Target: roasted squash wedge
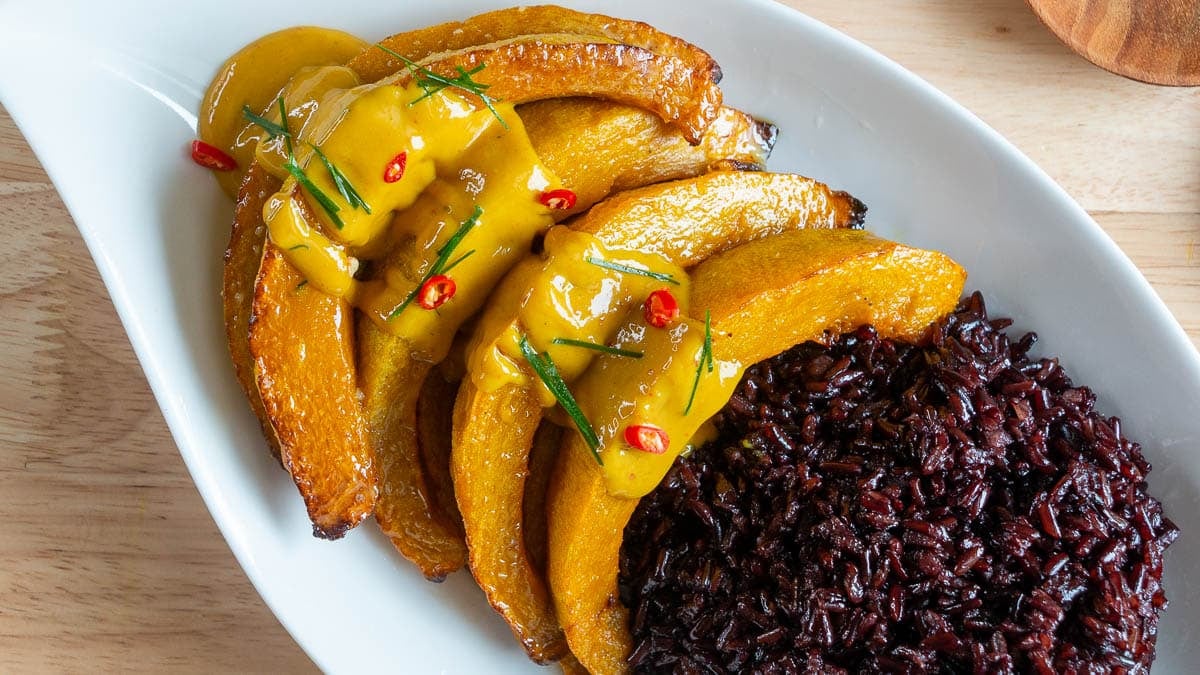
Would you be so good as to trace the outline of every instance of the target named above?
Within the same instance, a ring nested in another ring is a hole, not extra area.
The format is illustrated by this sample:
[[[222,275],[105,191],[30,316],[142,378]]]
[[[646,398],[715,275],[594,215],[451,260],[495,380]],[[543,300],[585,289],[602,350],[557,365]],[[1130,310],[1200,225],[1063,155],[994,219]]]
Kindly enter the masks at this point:
[[[663,32],[645,23],[596,14],[585,13],[553,5],[505,8],[461,20],[392,35],[379,44],[416,62],[440,52],[455,51],[492,42],[509,40],[523,36],[547,34],[567,34],[615,43],[633,45],[664,56],[674,57],[686,63],[697,72],[712,71],[716,80],[720,79],[717,64],[704,50],[686,41]],[[364,81],[375,81],[399,71],[406,66],[382,50],[370,48],[348,63]]]
[[[567,96],[589,96],[636,106],[652,112],[677,128],[690,143],[699,143],[704,133],[721,108],[722,94],[712,71],[698,71],[679,59],[658,54],[644,48],[626,44],[587,42],[562,43],[557,39],[534,36],[473,47],[432,56],[420,62],[420,66],[440,75],[451,77],[486,66],[487,96],[514,104]],[[401,70],[389,80],[401,85],[415,77],[410,70]]]
[[[719,358],[748,366],[797,344],[865,324],[873,324],[883,336],[915,341],[921,339],[931,323],[952,310],[961,293],[966,272],[942,253],[910,248],[858,231],[795,230],[718,253],[696,267],[693,273],[692,306],[710,311],[714,352]],[[577,434],[567,433],[548,497],[549,545],[548,576],[555,605],[573,654],[592,674],[623,673],[630,648],[627,612],[618,600],[617,583],[619,552],[624,529],[639,500],[611,496],[603,472]]]
[[[224,257],[222,285],[223,313],[227,342],[236,376],[261,426],[273,455],[280,459],[279,443],[271,426],[255,380],[254,361],[249,342],[250,319],[253,307],[255,282],[262,259],[265,231],[262,219],[262,209],[266,200],[280,188],[281,183],[258,164],[250,167],[239,191],[230,239]]]
[[[762,170],[775,140],[776,128],[735,109],[722,108],[698,145],[692,146],[673,128],[645,110],[631,106],[608,103],[585,98],[570,98],[528,103],[518,108],[536,152],[543,162],[554,168],[562,182],[577,194],[577,204],[567,215],[583,212],[609,195],[666,181],[694,177],[712,169]],[[582,130],[586,130],[587,145],[578,141]]]
[[[856,228],[862,226],[867,207],[848,193],[833,190],[819,181],[795,174],[719,171],[688,179],[625,191],[597,205],[571,224],[572,229],[593,234],[608,246],[657,254],[686,268],[696,264],[713,254],[753,240],[796,229]]]
[[[432,491],[427,483],[417,439],[417,398],[432,364],[414,359],[407,343],[381,331],[370,318],[360,317],[357,330],[361,343],[358,372],[372,445],[380,465],[380,496],[375,509],[375,516],[379,526],[401,553],[420,568],[427,579],[438,580],[462,567],[466,559],[466,548],[452,518],[444,516],[432,500]]]
[[[453,438],[452,469],[461,512],[470,530],[472,571],[495,609],[507,620],[515,635],[532,659],[539,662],[553,661],[566,654],[566,643],[549,604],[544,584],[528,558],[523,527],[523,505],[529,465],[527,451],[533,444],[542,415],[536,392],[519,386],[505,390],[507,406],[487,406],[474,399],[483,396],[488,403],[498,400],[465,381],[456,403],[455,420],[471,419],[469,425],[456,424]],[[466,479],[470,485],[480,477],[507,475],[511,480],[496,484],[496,492],[488,496],[474,490],[468,495],[458,489],[459,482]],[[463,431],[469,428],[471,433],[490,428],[506,444],[490,443],[490,437],[466,437]],[[485,452],[471,452],[468,465],[459,450],[467,444],[474,448],[482,444],[490,449]],[[493,508],[492,499],[517,510]],[[490,529],[488,537],[480,534]]]
[[[254,296],[249,337],[256,384],[264,405],[265,415],[279,442],[282,461],[304,498],[315,536],[337,539],[372,513],[378,492],[374,453],[367,441],[367,431],[355,375],[353,322],[348,304],[305,286],[305,279],[288,263],[279,249],[268,243],[264,249]]]
[[[417,437],[423,474],[431,494],[429,498],[438,514],[439,520],[451,522],[462,538],[462,521],[454,494],[450,471],[450,460],[453,408],[460,381],[460,377],[451,377],[447,370],[439,366],[428,374],[419,395],[417,406]]]
[[[529,459],[523,508],[522,526],[527,554],[535,572],[544,578],[547,557],[548,541],[546,514],[546,497],[550,481],[561,444],[563,429],[555,424],[544,422],[539,426],[534,437]]]

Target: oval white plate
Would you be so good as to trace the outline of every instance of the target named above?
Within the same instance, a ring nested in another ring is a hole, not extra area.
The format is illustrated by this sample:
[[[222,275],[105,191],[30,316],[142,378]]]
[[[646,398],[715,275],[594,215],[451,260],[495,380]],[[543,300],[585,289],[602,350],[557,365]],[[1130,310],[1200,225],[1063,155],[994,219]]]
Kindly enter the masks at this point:
[[[269,456],[228,365],[219,310],[219,272],[232,209],[208,175],[186,159],[198,102],[211,75],[227,54],[262,33],[300,23],[339,27],[371,39],[505,5],[492,0],[422,3],[205,0],[183,10],[147,0],[66,3],[46,1],[0,5],[0,96],[52,178],[87,242],[198,488],[247,575],[292,635],[322,668],[331,671],[385,670],[462,672],[535,671],[464,573],[440,585],[425,582],[369,524],[336,544],[314,540],[294,487]],[[798,13],[765,0],[695,0],[685,5],[667,0],[596,0],[563,4],[647,21],[707,48],[723,66],[727,101],[778,123],[783,131],[771,168],[805,173],[852,192],[870,206],[868,226],[886,236],[948,252],[970,271],[969,287],[983,290],[993,312],[1016,318],[1015,331],[1037,328],[1043,353],[1059,354],[1073,376],[1097,390],[1103,411],[1123,418],[1128,435],[1141,441],[1155,467],[1153,487],[1185,534],[1168,555],[1167,589],[1173,603],[1160,632],[1158,672],[1188,672],[1194,628],[1200,624],[1200,587],[1187,583],[1187,574],[1200,560],[1196,533],[1200,482],[1200,356],[1138,271],[1091,219],[1036,166],[979,120],[915,76],[868,48]]]

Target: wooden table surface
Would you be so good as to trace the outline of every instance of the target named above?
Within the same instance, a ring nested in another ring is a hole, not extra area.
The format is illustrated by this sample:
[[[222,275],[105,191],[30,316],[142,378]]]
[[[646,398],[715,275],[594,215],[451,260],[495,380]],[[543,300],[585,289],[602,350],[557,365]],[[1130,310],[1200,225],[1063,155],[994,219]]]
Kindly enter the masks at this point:
[[[216,529],[184,467],[93,264],[65,208],[11,119],[0,107],[0,228],[8,242],[0,250],[0,563],[0,672],[57,671],[309,671],[315,668],[257,596]],[[1200,89],[1159,88],[1125,80],[1092,67],[1055,41],[1033,17],[1022,0],[788,0],[790,4],[882,51],[964,104],[1026,152],[1086,208],[1136,262],[1193,338],[1200,343]]]

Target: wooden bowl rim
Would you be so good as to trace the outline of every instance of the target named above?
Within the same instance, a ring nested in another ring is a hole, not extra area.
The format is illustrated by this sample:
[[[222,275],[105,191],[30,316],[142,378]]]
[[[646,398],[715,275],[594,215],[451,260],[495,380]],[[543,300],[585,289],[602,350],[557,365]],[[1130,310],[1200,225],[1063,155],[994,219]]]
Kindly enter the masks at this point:
[[[1200,86],[1200,64],[1192,71],[1179,72],[1174,70],[1166,72],[1139,69],[1106,54],[1099,54],[1089,49],[1087,44],[1073,37],[1071,29],[1074,25],[1060,25],[1051,21],[1044,12],[1045,6],[1053,3],[1057,0],[1025,0],[1041,23],[1073,51],[1099,67],[1127,78],[1151,84],[1173,86]],[[1172,50],[1182,50],[1186,46],[1179,44],[1172,46]],[[1149,2],[1153,0],[1134,0],[1140,2]],[[1200,7],[1200,1],[1192,1]],[[1200,43],[1193,48],[1200,49]]]

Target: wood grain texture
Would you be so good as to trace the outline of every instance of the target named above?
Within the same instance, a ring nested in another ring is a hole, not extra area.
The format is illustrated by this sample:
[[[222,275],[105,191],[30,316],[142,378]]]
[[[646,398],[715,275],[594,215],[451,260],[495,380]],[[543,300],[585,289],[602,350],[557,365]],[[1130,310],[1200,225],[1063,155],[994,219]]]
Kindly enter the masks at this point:
[[[218,532],[185,469],[96,270],[65,208],[8,116],[0,110],[0,228],[9,233],[0,256],[0,532],[0,672],[188,671],[265,672],[312,670],[312,666],[260,600]]]
[[[83,671],[306,671],[314,668],[256,595],[213,524],[182,463],[94,267],[62,203],[10,119],[0,109],[0,228],[7,236],[0,253],[0,527],[0,672]],[[1200,90],[1157,88],[1112,76],[1075,57],[1018,0],[877,0],[869,13],[844,0],[792,0],[788,3],[873,46],[943,89],[1016,143],[1089,210],[1141,268],[1198,345],[1200,335]]]
[[[1200,0],[1027,0],[1030,6],[1052,32],[1082,56],[1101,67],[1124,76],[1150,83],[1180,86],[1200,86]]]

